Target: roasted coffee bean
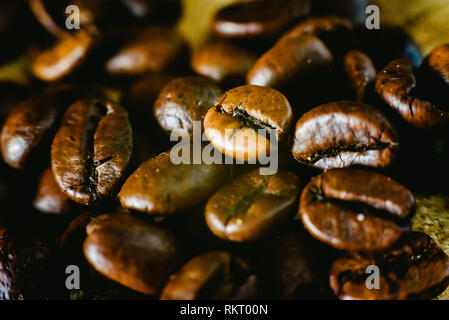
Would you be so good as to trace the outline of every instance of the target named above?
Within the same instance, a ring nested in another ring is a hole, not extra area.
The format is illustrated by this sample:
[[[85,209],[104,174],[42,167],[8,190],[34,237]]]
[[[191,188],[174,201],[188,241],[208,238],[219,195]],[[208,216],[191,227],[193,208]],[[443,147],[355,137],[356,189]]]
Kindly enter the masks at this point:
[[[21,102],[12,108],[3,125],[0,136],[1,148],[3,159],[9,166],[18,169],[23,169],[33,154],[37,154],[38,149],[45,141],[45,139],[55,127],[59,117],[65,109],[66,105],[72,102],[74,98],[74,91],[72,86],[68,85],[58,85],[53,87],[49,87],[44,93],[27,99]]]
[[[169,134],[174,130],[181,129],[191,133],[193,129],[193,122],[198,121],[203,122],[204,117],[209,109],[214,105],[221,96],[223,92],[213,81],[201,78],[193,77],[176,78],[166,85],[161,91],[154,105],[154,114],[160,126]]]
[[[87,31],[83,29],[73,34],[66,34],[60,38],[56,44],[38,54],[32,62],[31,69],[34,76],[43,81],[52,82],[59,80],[73,72],[76,69],[81,66],[87,57],[99,40],[99,36],[92,30]]]
[[[222,251],[214,251],[205,253],[195,257],[184,265],[176,274],[172,275],[164,288],[160,298],[164,300],[229,299],[238,296],[241,298],[255,298],[257,291],[257,282],[254,284],[254,276],[249,276],[249,282],[243,284],[246,288],[238,287],[239,282],[239,272],[241,267],[235,259],[230,253]]]
[[[377,92],[389,106],[395,110],[403,119],[413,126],[420,129],[434,127],[448,122],[449,118],[449,113],[446,109],[446,105],[437,106],[431,101],[423,100],[415,95],[416,89],[426,84],[417,81],[415,77],[412,64],[408,59],[399,59],[393,61],[389,64],[377,75],[375,88]]]
[[[292,147],[292,153],[296,160],[302,163],[323,169],[338,168],[360,165],[376,167],[385,167],[392,164],[398,147],[398,135],[388,120],[375,108],[361,102],[345,101],[338,101],[319,106],[304,114],[297,122]]]
[[[427,62],[430,68],[449,86],[449,44],[443,44],[432,50],[427,59]]]
[[[53,141],[51,152],[51,160],[54,177],[60,189],[72,200],[83,205],[92,205],[97,204],[105,198],[113,195],[123,177],[126,168],[130,160],[132,149],[132,132],[127,113],[123,108],[116,104],[99,100],[85,99],[76,102],[69,107],[65,114],[60,127]]]
[[[247,76],[247,83],[253,85],[268,86],[278,88],[282,87],[288,82],[310,72],[317,72],[330,66],[333,60],[332,54],[322,41],[313,36],[306,35],[295,37],[285,37],[278,41],[275,46],[258,59],[250,70]]]
[[[233,38],[238,38],[271,37],[278,34],[287,28],[290,22],[298,16],[306,15],[310,8],[307,0],[290,4],[291,1],[261,0],[232,4],[222,9],[216,13],[213,21],[212,30],[218,35],[222,37]]]
[[[375,68],[370,58],[362,52],[354,50],[347,53],[344,57],[344,61],[345,73],[348,78],[354,93],[354,98],[358,101],[364,101],[366,96],[366,91],[370,85],[374,83],[377,73]]]
[[[33,205],[35,209],[43,213],[60,215],[68,213],[74,207],[72,202],[59,188],[53,176],[51,168],[46,168],[43,172],[40,177],[36,195],[33,202]]]
[[[410,229],[410,218],[414,214],[415,202],[413,195],[404,187],[390,178],[374,172],[355,169],[334,169],[325,172],[314,178],[305,188],[301,196],[299,212],[304,225],[311,234],[316,238],[338,249],[365,251],[369,251],[385,249],[391,246],[406,232]]]
[[[361,300],[393,300],[416,299],[429,299],[441,293],[449,283],[449,258],[430,237],[423,233],[417,232],[412,232],[393,248],[386,251],[367,253],[349,253],[335,262],[330,272],[330,284],[334,292],[340,299]],[[374,289],[367,288],[368,266],[377,266],[379,270],[379,287]]]
[[[229,179],[229,168],[224,165],[199,163],[201,164],[174,164],[170,157],[170,152],[165,152],[141,165],[125,182],[118,196],[123,207],[132,210],[154,214],[168,214],[195,206],[203,202],[223,184]]]
[[[244,82],[246,75],[258,57],[248,50],[224,41],[214,41],[205,44],[198,49],[192,57],[191,64],[194,71],[198,74],[212,79],[219,82]]]
[[[84,243],[84,253],[89,262],[95,269],[109,278],[137,291],[156,296],[176,264],[176,246],[175,239],[170,232],[161,228],[147,224],[127,213],[101,215],[96,218],[87,226],[87,237]]]
[[[259,154],[267,155],[270,148],[270,142],[268,137],[258,132],[261,129],[274,132],[276,141],[281,143],[286,140],[290,129],[293,116],[290,104],[286,98],[278,91],[273,88],[250,85],[247,85],[228,90],[208,112],[204,120],[204,126],[207,137],[214,146],[224,154],[237,159],[246,161],[251,160],[256,160]]]
[[[177,31],[172,28],[157,26],[152,26],[138,32],[138,35],[117,52],[114,56],[109,59],[106,65],[106,70],[109,74],[116,75],[124,75],[133,76],[140,75],[146,72],[161,72],[167,70],[178,62],[187,51],[187,45],[185,41]]]
[[[258,168],[237,178],[222,188],[209,199],[205,209],[205,217],[210,230],[217,236],[224,239],[238,242],[253,241],[268,235],[282,226],[289,218],[293,218],[300,192],[301,182],[297,176],[287,171],[280,171],[273,175],[260,175]]]

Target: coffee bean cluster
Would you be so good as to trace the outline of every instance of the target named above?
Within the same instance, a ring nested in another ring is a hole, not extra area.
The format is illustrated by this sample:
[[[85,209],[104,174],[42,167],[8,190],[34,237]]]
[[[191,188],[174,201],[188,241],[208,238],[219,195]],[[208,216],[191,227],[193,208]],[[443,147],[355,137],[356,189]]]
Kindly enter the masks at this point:
[[[27,84],[0,82],[0,204],[0,299],[427,299],[435,297],[449,285],[449,258],[428,235],[410,231],[415,208],[414,192],[447,192],[449,149],[449,44],[441,44],[425,57],[404,30],[383,24],[379,30],[369,30],[364,26],[365,8],[374,1],[259,0],[228,5],[215,13],[207,41],[193,52],[175,26],[183,10],[179,0],[97,0],[57,1],[33,0],[0,2],[1,62],[24,55],[29,75]],[[170,152],[177,142],[169,138],[174,130],[193,138],[198,123],[207,140],[189,144],[191,163],[174,163]],[[80,7],[80,29],[65,29],[66,7],[72,3]],[[263,175],[257,155],[263,151],[277,157],[278,171]],[[233,163],[209,163],[195,156],[206,152],[221,155]],[[79,269],[81,287],[71,287],[66,272],[68,265]],[[378,267],[377,290],[367,287],[368,266]],[[262,136],[260,129],[269,131],[271,136]]]

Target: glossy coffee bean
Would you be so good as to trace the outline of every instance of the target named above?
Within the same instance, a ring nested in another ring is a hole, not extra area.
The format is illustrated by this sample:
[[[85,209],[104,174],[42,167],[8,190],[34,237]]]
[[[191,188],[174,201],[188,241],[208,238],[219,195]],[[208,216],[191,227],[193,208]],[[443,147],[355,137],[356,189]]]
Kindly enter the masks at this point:
[[[448,85],[449,85],[449,44],[443,44],[432,50],[427,59],[427,62],[430,68]]]
[[[248,73],[247,78],[247,83],[253,85],[268,86],[278,88],[282,87],[288,82],[305,74],[327,68],[332,63],[333,57],[331,53],[321,40],[313,36],[307,35],[296,37],[288,37],[282,38],[268,51],[257,60]]]
[[[377,167],[385,167],[392,164],[398,147],[398,135],[388,119],[383,116],[378,110],[371,106],[360,102],[346,101],[338,101],[319,106],[304,114],[297,122],[291,151],[296,160],[302,163],[322,169],[339,168],[359,165]]]
[[[248,173],[240,176],[219,190],[209,199],[205,209],[205,218],[210,230],[217,236],[224,239],[238,242],[253,241],[273,233],[279,229],[289,218],[293,218],[300,192],[301,182],[297,176],[287,171],[280,171],[273,175],[260,175],[258,168]]]
[[[250,85],[247,85],[228,90],[208,112],[204,120],[204,127],[207,137],[214,146],[224,154],[237,159],[246,161],[257,158],[260,154],[266,155],[270,147],[270,143],[269,138],[265,135],[259,134],[258,129],[264,129],[274,132],[275,136],[277,142],[281,143],[287,139],[291,125],[293,116],[290,104],[286,98],[278,91],[273,88]],[[245,139],[248,139],[246,143],[239,144]]]
[[[175,266],[176,254],[176,244],[173,235],[168,231],[158,227],[147,224],[127,213],[101,215],[96,218],[87,226],[87,237],[83,246],[85,255],[91,265],[98,271],[109,278],[120,283],[125,286],[140,292],[153,295],[157,294]]]
[[[309,6],[306,0],[299,4],[295,4],[295,11],[289,5],[289,1],[258,0],[256,1],[232,4],[218,11],[213,19],[212,30],[218,35],[222,37],[233,38],[238,38],[271,37],[283,31],[296,16],[301,16],[307,14],[309,10]]]
[[[246,75],[258,57],[248,50],[224,41],[214,41],[205,44],[198,49],[194,54],[191,61],[192,69],[198,74],[212,79],[219,82],[244,82]]]
[[[197,77],[186,77],[175,79],[166,85],[161,91],[154,105],[154,114],[160,126],[169,134],[174,130],[181,129],[191,133],[193,129],[193,123],[196,121],[203,122],[204,117],[209,109],[213,106],[223,93],[223,90],[218,87],[213,81]]]
[[[238,261],[234,261],[234,257],[230,253],[222,251],[215,251],[205,253],[195,257],[186,263],[176,274],[172,275],[164,288],[160,298],[163,300],[191,300],[214,299],[229,299],[234,297],[245,298],[254,298],[257,293],[257,284],[254,283],[254,278],[249,279],[251,283],[245,283],[252,288],[239,288],[239,276],[238,272],[244,270],[239,270]]]
[[[334,292],[340,299],[363,300],[393,300],[416,299],[429,299],[441,293],[449,283],[449,258],[430,237],[423,233],[417,232],[412,232],[392,248],[386,251],[367,253],[349,253],[335,261],[330,272],[330,284]],[[372,265],[379,267],[379,287],[373,290],[367,288],[367,268]]]
[[[140,75],[147,72],[161,72],[168,69],[178,62],[186,52],[187,45],[185,41],[177,31],[172,28],[157,26],[152,26],[142,30],[113,56],[106,62],[106,70],[109,74],[116,75],[122,75],[133,76]]]
[[[132,149],[132,133],[127,112],[123,108],[116,104],[99,100],[85,99],[76,102],[68,108],[63,118],[62,123],[53,141],[51,152],[51,160],[54,177],[60,189],[72,200],[83,205],[92,205],[97,204],[102,200],[113,195],[124,175],[125,170],[130,160]]]
[[[31,70],[34,76],[41,80],[49,82],[53,82],[61,79],[68,75],[81,66],[88,56],[99,40],[99,36],[94,33],[97,31],[87,31],[82,29],[73,34],[66,34],[58,40],[58,42],[53,46],[43,51],[36,56],[32,62],[31,66]]]
[[[228,167],[224,165],[212,164],[182,164],[176,165],[172,162],[169,152],[165,152],[154,158],[149,160],[141,165],[124,183],[118,196],[123,207],[132,210],[154,214],[165,215],[195,206],[203,202],[223,184],[227,181],[229,174]]]
[[[39,149],[45,142],[45,140],[54,128],[67,103],[73,102],[73,88],[69,85],[58,85],[53,87],[49,87],[44,93],[27,99],[22,101],[12,108],[3,125],[0,136],[1,148],[3,159],[9,166],[18,169],[23,169],[28,162],[31,156],[38,154]]]
[[[33,203],[33,207],[37,210],[43,213],[60,215],[68,213],[74,207],[73,203],[59,188],[53,176],[51,168],[46,168],[43,172],[40,177],[38,186],[37,187],[37,191]]]
[[[406,232],[410,229],[410,218],[414,214],[415,202],[413,195],[405,187],[388,177],[374,172],[355,169],[334,169],[325,172],[314,178],[310,182],[305,188],[301,196],[299,212],[305,227],[314,237],[338,249],[361,251],[370,251],[386,249],[392,245]]]
[[[426,85],[425,83],[418,82],[415,76],[411,62],[407,59],[399,59],[391,62],[377,75],[375,88],[380,97],[406,121],[413,126],[420,129],[433,127],[449,122],[449,112],[445,110],[443,105],[439,106],[430,101],[421,99],[415,95],[416,89]]]
[[[366,96],[366,92],[369,86],[374,83],[377,73],[375,68],[371,60],[367,55],[360,51],[353,50],[344,55],[344,63],[345,73],[351,85],[354,95],[355,100],[360,101],[364,101]]]

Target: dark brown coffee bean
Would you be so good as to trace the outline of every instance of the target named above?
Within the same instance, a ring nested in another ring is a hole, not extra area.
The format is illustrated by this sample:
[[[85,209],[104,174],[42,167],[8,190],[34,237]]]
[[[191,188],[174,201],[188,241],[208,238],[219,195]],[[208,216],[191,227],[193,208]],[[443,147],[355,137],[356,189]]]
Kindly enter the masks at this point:
[[[449,44],[443,44],[432,50],[427,60],[430,68],[441,77],[446,84],[449,85]]]
[[[112,196],[123,176],[130,159],[132,151],[132,133],[127,113],[123,108],[113,103],[89,99],[84,99],[76,102],[69,107],[65,114],[60,127],[53,141],[51,153],[52,170],[56,181],[61,190],[72,200],[83,205],[93,205],[107,197]]]
[[[221,37],[236,38],[271,37],[283,31],[296,16],[306,15],[309,10],[309,6],[308,1],[303,1],[295,4],[294,11],[288,1],[259,0],[257,1],[247,2],[232,4],[224,8],[217,12],[214,18],[212,28],[215,33]]]
[[[205,218],[210,230],[217,236],[224,239],[238,242],[253,241],[271,234],[286,222],[289,218],[293,218],[297,205],[301,184],[299,178],[291,172],[281,171],[273,175],[260,175],[258,168],[246,174],[242,175],[222,188],[209,199],[205,209]]]
[[[224,41],[216,41],[207,43],[198,49],[192,57],[191,64],[194,71],[198,74],[212,79],[219,82],[229,81],[228,82],[236,81],[244,82],[246,75],[258,57],[251,52],[245,49]]]
[[[345,73],[348,78],[353,90],[356,101],[365,101],[367,87],[374,83],[377,73],[375,68],[371,60],[368,56],[361,52],[356,50],[354,50],[347,53],[344,57],[344,61]]]
[[[17,169],[23,169],[32,155],[37,153],[37,149],[41,146],[44,140],[50,133],[56,124],[59,116],[64,111],[66,104],[73,102],[73,88],[69,85],[58,85],[53,87],[49,87],[43,94],[29,98],[21,102],[12,108],[3,125],[2,130],[0,135],[3,160],[10,166]]]
[[[309,72],[326,68],[332,63],[333,57],[329,50],[322,41],[313,36],[307,35],[296,37],[285,37],[278,41],[275,46],[258,59],[250,70],[247,76],[247,84],[275,87],[278,88],[283,86],[288,82],[296,78]]]
[[[96,218],[87,226],[87,237],[84,243],[84,253],[90,264],[98,271],[109,278],[139,292],[153,295],[157,294],[175,266],[176,254],[176,245],[175,240],[171,233],[161,228],[143,223],[138,219],[127,213],[101,215]]]
[[[142,74],[146,72],[159,72],[164,71],[173,66],[187,50],[187,44],[180,34],[172,28],[157,26],[152,26],[139,31],[138,35],[122,48],[112,57],[108,61],[106,65],[106,71],[111,74],[116,75],[128,75],[133,76]]]
[[[203,122],[204,117],[209,109],[214,105],[224,92],[213,81],[201,78],[193,77],[186,77],[176,79],[167,84],[161,91],[154,105],[154,114],[159,124],[168,134],[177,129],[181,129],[191,133],[193,129],[193,122],[198,121]]]
[[[208,165],[204,163],[198,164],[182,164],[176,165],[172,162],[169,152],[165,152],[141,165],[125,182],[118,196],[123,207],[132,210],[154,214],[168,214],[195,206],[203,202],[223,184],[227,181],[229,174],[228,167],[224,165],[212,164]]]
[[[277,90],[267,87],[248,85],[247,85],[228,90],[219,100],[214,107],[209,110],[204,120],[204,126],[207,137],[214,146],[223,153],[234,158],[245,161],[257,159],[260,154],[267,155],[270,148],[270,142],[268,137],[258,133],[258,129],[274,130],[277,141],[282,142],[286,140],[289,133],[293,116],[290,104],[286,98]]]
[[[254,299],[257,295],[257,278],[251,276],[242,280],[246,281],[239,287],[241,281],[239,273],[244,273],[242,267],[230,253],[222,251],[214,251],[205,253],[195,257],[188,262],[175,274],[171,276],[162,293],[160,299],[163,300],[185,300],[218,299],[228,299],[237,297]]]
[[[327,171],[312,179],[310,183],[306,186],[301,196],[299,212],[304,225],[311,234],[316,238],[338,249],[371,251],[385,249],[394,244],[404,233],[410,229],[410,218],[414,214],[415,202],[413,195],[404,187],[390,178],[374,172],[355,169],[335,169]]]
[[[443,105],[439,106],[435,105],[430,101],[422,100],[414,94],[416,88],[424,85],[426,83],[420,83],[416,80],[411,62],[407,59],[399,59],[393,61],[389,64],[377,75],[375,88],[377,92],[390,107],[397,111],[402,118],[410,124],[417,128],[428,128],[437,126],[448,122],[449,118],[449,112],[444,110]]]
[[[334,292],[340,299],[361,300],[393,300],[416,299],[428,299],[436,296],[444,290],[449,283],[449,258],[430,237],[423,233],[417,232],[412,232],[390,250],[370,253],[349,253],[335,262],[330,272],[330,284]],[[377,266],[379,270],[379,287],[374,289],[367,288],[367,279],[372,273],[367,272],[369,266]]]
[[[340,101],[326,104],[313,109],[302,116],[297,122],[292,149],[292,153],[296,160],[302,163],[323,169],[348,167],[355,165],[360,165],[376,167],[385,167],[391,165],[398,147],[398,135],[388,120],[376,109],[364,103],[352,101]]]
[[[46,168],[43,172],[40,177],[36,195],[33,202],[33,207],[37,210],[43,213],[61,215],[69,212],[73,208],[73,204],[71,200],[60,190],[53,176],[51,168]]]
[[[58,40],[58,41],[54,46],[39,53],[32,62],[31,69],[34,76],[43,81],[52,82],[59,80],[66,76],[83,64],[88,55],[99,41],[99,36],[92,30],[87,31],[83,29],[73,34],[66,34]]]

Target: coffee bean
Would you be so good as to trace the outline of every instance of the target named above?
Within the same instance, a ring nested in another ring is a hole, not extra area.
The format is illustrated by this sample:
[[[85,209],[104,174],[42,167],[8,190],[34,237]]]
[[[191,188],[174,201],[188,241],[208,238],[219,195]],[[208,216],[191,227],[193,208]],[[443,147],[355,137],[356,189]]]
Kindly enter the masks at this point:
[[[448,122],[449,118],[449,112],[445,110],[443,105],[439,106],[434,105],[431,101],[422,100],[414,94],[415,87],[419,87],[425,83],[418,83],[414,74],[412,65],[410,61],[406,59],[399,59],[391,62],[377,75],[375,88],[377,92],[390,107],[397,111],[403,119],[416,128],[431,128]]]
[[[42,213],[62,215],[68,213],[74,207],[72,202],[59,188],[53,176],[51,168],[46,168],[43,172],[40,177],[36,195],[35,196],[33,203],[34,208]]]
[[[32,62],[31,69],[34,76],[43,81],[52,82],[59,80],[70,74],[82,64],[99,40],[99,36],[92,30],[87,31],[82,29],[72,35],[68,34],[59,39],[55,45],[39,53]]]
[[[3,125],[0,137],[3,160],[10,166],[17,169],[23,169],[33,154],[37,154],[38,149],[45,143],[45,139],[51,132],[54,128],[67,103],[72,103],[74,96],[73,86],[67,85],[57,85],[47,89],[44,93],[27,99],[14,106],[8,115]]]
[[[204,120],[204,126],[207,137],[215,147],[223,153],[237,159],[246,161],[256,159],[259,154],[267,155],[266,151],[270,149],[270,143],[269,138],[258,133],[258,129],[263,129],[274,132],[277,141],[281,143],[287,139],[291,125],[293,115],[291,107],[287,99],[277,90],[266,87],[248,85],[247,85],[228,90],[208,112]],[[246,138],[248,141],[239,145],[239,141],[244,142]]]
[[[215,83],[210,80],[194,77],[186,77],[176,79],[167,84],[161,91],[154,105],[154,115],[158,121],[159,125],[169,134],[176,129],[181,129],[191,133],[193,129],[193,122],[198,121],[203,122],[204,117],[209,109],[213,106],[223,93],[223,92]]]
[[[164,215],[192,207],[203,202],[223,184],[225,183],[229,176],[228,167],[224,165],[212,164],[182,164],[176,165],[172,162],[169,152],[165,152],[141,165],[125,182],[118,196],[123,207],[132,210],[154,214],[159,214]]]
[[[369,251],[385,249],[391,246],[406,232],[410,229],[410,219],[414,213],[415,201],[413,195],[404,187],[390,178],[374,172],[355,169],[335,169],[327,171],[312,179],[310,183],[306,186],[301,196],[299,212],[305,227],[314,237],[338,249],[361,251]]]
[[[153,295],[157,294],[175,266],[176,254],[176,246],[174,237],[166,230],[142,222],[138,219],[127,213],[100,215],[87,226],[87,237],[84,243],[84,253],[89,262],[95,269],[111,279],[140,292]]]
[[[291,10],[292,8],[287,1],[260,0],[256,1],[232,4],[218,11],[213,20],[212,30],[218,35],[222,37],[233,38],[271,37],[283,31],[295,17],[294,15],[300,16],[308,13],[309,9],[308,3],[305,1],[299,4],[295,4],[295,10]]]
[[[449,283],[449,258],[430,237],[423,233],[417,232],[412,232],[393,248],[386,251],[367,253],[349,253],[335,262],[330,272],[330,284],[334,292],[340,299],[363,300],[393,300],[416,299],[429,299],[441,293]],[[371,289],[367,287],[368,278],[372,273],[367,272],[369,265],[378,267],[379,287]]]
[[[355,98],[358,101],[364,101],[366,96],[366,91],[370,85],[374,83],[377,73],[375,68],[370,58],[362,52],[355,50],[349,52],[345,55],[344,60],[345,72],[348,78],[354,92]]]
[[[105,198],[112,196],[123,176],[130,159],[132,151],[132,134],[127,113],[122,107],[113,103],[99,100],[84,99],[76,102],[69,107],[65,114],[60,127],[53,141],[51,152],[51,160],[54,177],[60,189],[72,200],[83,205],[92,205],[97,204]]]
[[[297,122],[292,149],[292,153],[296,160],[302,163],[323,169],[338,168],[360,165],[376,167],[385,167],[391,165],[398,147],[398,135],[388,120],[375,108],[361,102],[345,101],[339,101],[326,104],[318,107],[304,114]]]
[[[449,44],[443,44],[432,50],[432,51],[429,55],[428,59],[427,59],[429,67],[442,78],[447,85],[449,85]]]
[[[238,242],[253,241],[272,233],[283,225],[289,218],[293,218],[292,214],[296,210],[301,184],[299,178],[289,171],[281,171],[272,176],[266,175],[260,175],[258,168],[250,172],[239,177],[222,188],[210,198],[206,206],[205,215],[207,223],[211,231],[217,236],[224,239]]]
[[[219,82],[244,82],[246,75],[258,57],[248,50],[228,42],[220,41],[214,41],[205,44],[198,49],[192,57],[191,64],[194,71],[198,74],[212,79]]]
[[[307,35],[296,37],[285,37],[278,41],[275,46],[258,59],[250,70],[247,76],[247,83],[253,85],[268,86],[278,88],[283,87],[286,83],[311,72],[317,72],[322,69],[329,67],[333,59],[332,55],[329,50],[322,41],[313,36]]]
[[[252,288],[238,288],[238,272],[235,259],[230,253],[221,251],[214,251],[205,253],[195,257],[184,265],[176,274],[171,276],[161,295],[161,300],[174,300],[229,299],[236,295],[241,297],[249,298],[248,293],[254,296],[257,284],[253,283],[246,283]],[[254,281],[254,275],[249,280]]]
[[[106,70],[109,74],[116,75],[120,75],[137,76],[149,71],[156,72],[161,72],[168,69],[178,62],[187,49],[187,45],[183,38],[173,28],[156,26],[151,26],[141,31],[112,57],[108,61],[106,65]]]

